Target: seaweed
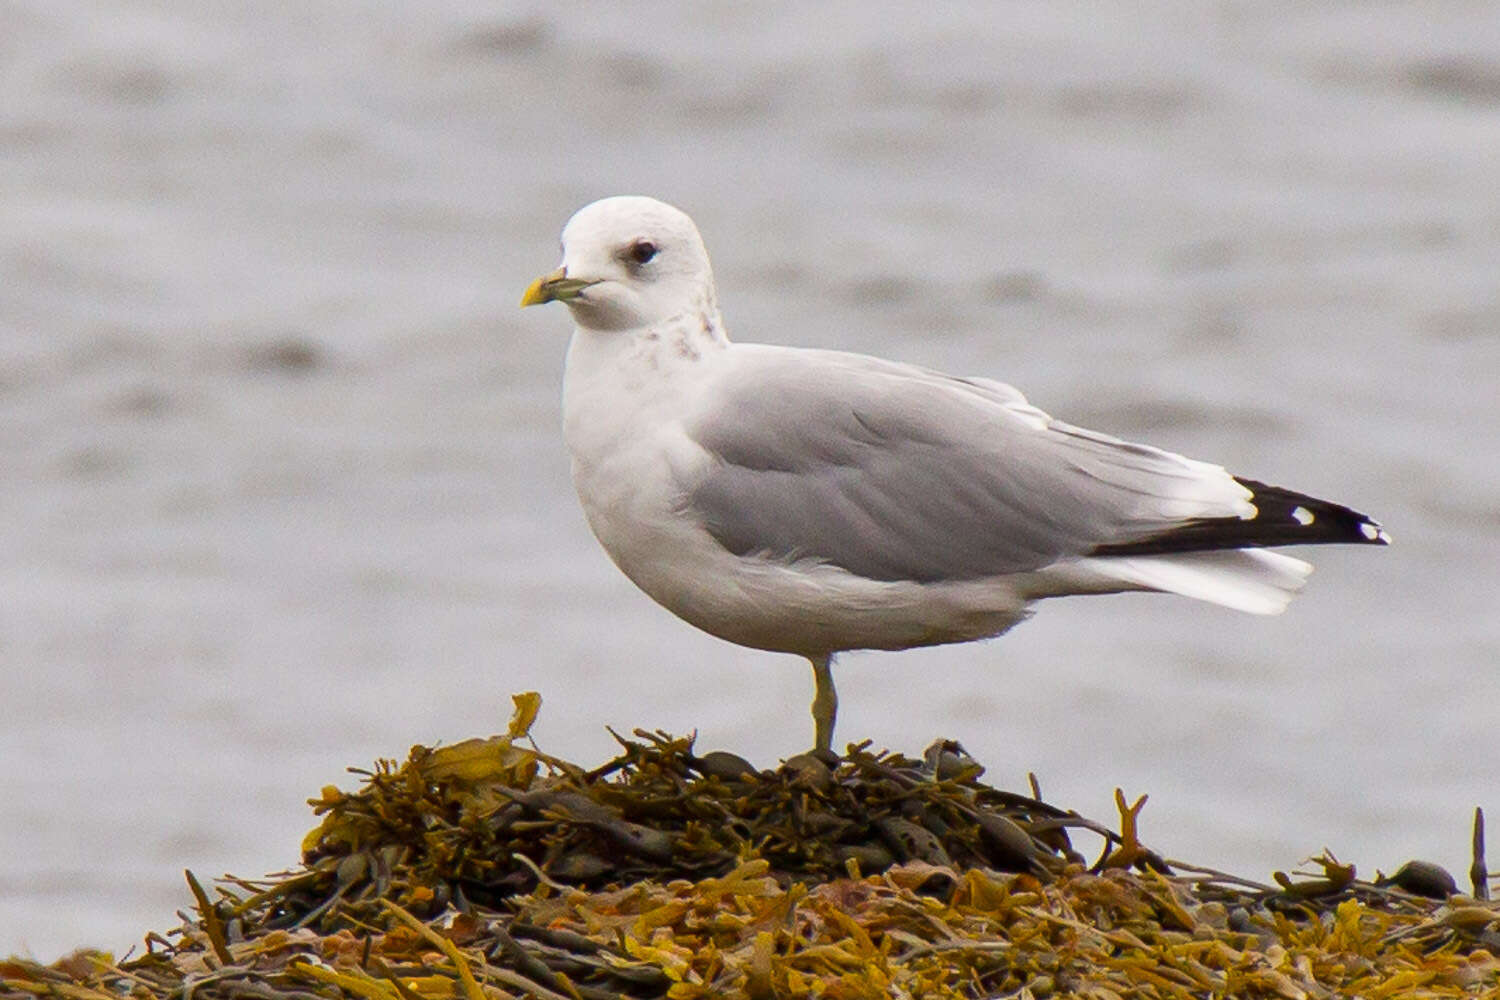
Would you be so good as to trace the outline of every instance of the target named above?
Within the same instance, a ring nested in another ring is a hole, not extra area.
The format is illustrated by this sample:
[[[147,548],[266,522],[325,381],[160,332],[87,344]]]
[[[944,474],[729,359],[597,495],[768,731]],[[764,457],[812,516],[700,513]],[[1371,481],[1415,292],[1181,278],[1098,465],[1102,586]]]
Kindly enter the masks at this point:
[[[1461,895],[1448,872],[1420,861],[1368,882],[1326,851],[1299,873],[1275,872],[1269,885],[1164,858],[1139,840],[1144,795],[1131,802],[1117,789],[1118,830],[1043,802],[1034,778],[1028,795],[983,784],[983,768],[952,741],[936,743],[917,759],[852,744],[844,755],[805,753],[764,771],[723,750],[697,755],[693,739],[636,730],[613,760],[591,770],[544,754],[526,736],[540,699],[522,694],[507,734],[437,748],[413,747],[404,762],[378,761],[352,793],[329,787],[310,803],[321,820],[303,841],[301,867],[266,879],[223,878],[210,890],[187,872],[193,907],[172,933],[147,935],[142,953],[121,959],[83,950],[47,966],[18,958],[0,962],[0,997],[168,1000],[433,1000],[773,997],[1446,997],[1500,995],[1500,907],[1490,901],[1481,812],[1475,815],[1471,895]],[[1092,862],[1073,845],[1078,836],[1098,837],[1103,847]]]

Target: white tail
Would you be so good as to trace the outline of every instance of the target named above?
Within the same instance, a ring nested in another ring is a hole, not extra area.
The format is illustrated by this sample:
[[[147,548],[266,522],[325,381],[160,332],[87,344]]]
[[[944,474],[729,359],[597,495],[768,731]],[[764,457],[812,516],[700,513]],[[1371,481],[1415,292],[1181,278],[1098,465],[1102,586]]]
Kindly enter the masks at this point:
[[[1144,556],[1103,557],[1086,560],[1094,571],[1134,588],[1173,593],[1254,614],[1279,614],[1302,588],[1313,567],[1305,561],[1264,549],[1227,549]]]
[[[1032,576],[1023,593],[1027,600],[1076,594],[1095,594],[1142,590],[1172,593],[1255,614],[1280,614],[1302,588],[1313,567],[1305,561],[1265,549],[1253,548],[1181,552],[1131,556],[1097,556],[1056,563]]]

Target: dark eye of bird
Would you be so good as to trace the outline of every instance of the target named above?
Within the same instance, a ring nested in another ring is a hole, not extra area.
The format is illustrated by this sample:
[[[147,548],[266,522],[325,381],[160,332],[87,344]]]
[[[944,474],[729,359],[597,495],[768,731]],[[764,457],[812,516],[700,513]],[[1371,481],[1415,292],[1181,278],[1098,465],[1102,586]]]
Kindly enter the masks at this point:
[[[637,240],[630,248],[628,252],[630,259],[638,264],[646,264],[656,256],[658,249],[655,244],[647,240]]]

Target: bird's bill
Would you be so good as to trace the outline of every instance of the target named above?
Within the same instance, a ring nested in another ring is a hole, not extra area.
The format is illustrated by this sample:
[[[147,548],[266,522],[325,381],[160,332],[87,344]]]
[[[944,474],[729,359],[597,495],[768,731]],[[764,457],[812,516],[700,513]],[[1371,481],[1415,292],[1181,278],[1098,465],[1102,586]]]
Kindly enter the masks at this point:
[[[553,301],[567,302],[578,297],[582,290],[596,282],[588,280],[569,278],[564,268],[559,268],[533,281],[524,292],[520,302],[521,308]]]

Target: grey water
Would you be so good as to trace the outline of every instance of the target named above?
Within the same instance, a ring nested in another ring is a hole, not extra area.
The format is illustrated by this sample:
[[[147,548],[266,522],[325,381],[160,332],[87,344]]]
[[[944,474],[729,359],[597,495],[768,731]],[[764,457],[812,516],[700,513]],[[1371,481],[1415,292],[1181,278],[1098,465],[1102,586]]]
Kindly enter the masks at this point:
[[[523,286],[556,264],[557,231],[574,208],[608,193],[652,193],[692,213],[709,242],[731,337],[863,351],[1014,383],[1052,414],[1358,507],[1388,525],[1392,548],[1310,551],[1319,571],[1285,616],[1261,619],[1160,595],[1062,600],[997,642],[842,659],[840,736],[916,753],[935,737],[959,738],[1000,784],[1020,788],[1034,771],[1048,799],[1110,821],[1114,789],[1150,794],[1141,834],[1163,854],[1263,878],[1327,847],[1368,875],[1420,856],[1464,872],[1472,807],[1500,809],[1500,20],[1490,2],[846,4],[572,4],[8,0],[0,6],[0,950],[50,958],[81,944],[123,951],[190,901],[180,873],[258,875],[295,865],[311,794],[377,758],[503,729],[513,691],[544,693],[535,739],[552,754],[602,761],[615,747],[605,726],[698,730],[701,748],[731,748],[766,766],[808,745],[811,681],[804,661],[732,647],[692,630],[636,592],[595,545],[573,499],[558,423],[566,314],[516,308]]]

